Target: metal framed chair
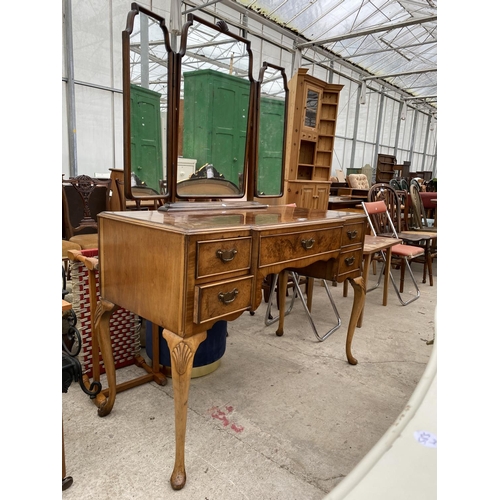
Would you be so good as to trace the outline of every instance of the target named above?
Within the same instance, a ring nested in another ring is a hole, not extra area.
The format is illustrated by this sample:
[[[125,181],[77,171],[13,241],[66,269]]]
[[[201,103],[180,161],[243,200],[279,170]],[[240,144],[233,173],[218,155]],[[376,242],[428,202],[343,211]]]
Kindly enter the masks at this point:
[[[387,262],[385,252],[381,252],[382,258],[384,263],[376,286],[366,291],[371,291],[379,286],[385,266],[394,264],[399,264],[401,268],[400,287],[398,288],[391,271],[389,271],[391,281],[397,294],[399,300],[404,307],[420,297],[420,291],[410,266],[411,261],[417,257],[424,255],[425,249],[422,247],[404,244],[397,244],[392,247],[392,253],[391,262]],[[381,236],[399,238],[384,200],[372,202],[361,202],[368,219],[373,236]],[[404,281],[406,267],[415,288],[416,295],[406,300],[403,299],[402,294],[404,290]],[[392,234],[381,234],[377,228],[390,226]]]
[[[373,185],[369,192],[368,201],[370,202],[383,200],[386,203],[387,209],[397,234],[398,238],[402,239],[405,244],[419,246],[423,247],[425,252],[423,257],[416,260],[424,265],[423,278],[422,283],[426,282],[427,271],[428,272],[430,285],[433,286],[432,266],[433,262],[433,258],[438,254],[432,250],[432,244],[434,239],[433,235],[423,231],[417,231],[409,229],[409,207],[410,201],[406,191],[395,191],[389,184],[383,183]],[[392,237],[392,229],[387,222],[380,219],[373,222],[381,225],[375,228],[381,236],[387,234]]]
[[[310,287],[313,283],[313,278],[306,277],[306,288],[308,296],[307,300],[301,288],[301,277],[296,271],[287,271],[293,283],[292,297],[289,301],[288,307],[284,314],[287,315],[291,312],[297,295],[300,299],[305,311],[312,329],[318,341],[322,342],[326,339],[341,326],[341,319],[330,291],[326,280],[322,280],[326,292],[333,310],[336,322],[332,328],[322,335],[319,334],[313,319],[311,312],[311,304],[310,295],[312,291]],[[273,301],[276,295],[276,284],[279,275],[275,274],[272,281],[270,294],[269,295],[265,321],[266,326],[275,323],[279,318],[279,316],[273,318],[271,312]]]

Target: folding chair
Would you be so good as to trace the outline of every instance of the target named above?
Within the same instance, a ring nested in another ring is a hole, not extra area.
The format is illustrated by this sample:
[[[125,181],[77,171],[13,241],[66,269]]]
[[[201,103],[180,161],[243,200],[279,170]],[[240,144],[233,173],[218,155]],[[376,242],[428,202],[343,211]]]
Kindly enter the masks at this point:
[[[424,247],[420,247],[404,244],[397,244],[392,247],[392,254],[391,261],[396,260],[401,266],[401,271],[400,286],[399,291],[395,282],[391,271],[389,271],[390,278],[396,291],[399,300],[404,307],[420,297],[420,291],[410,266],[411,261],[415,258],[424,255],[425,251]],[[361,202],[368,219],[373,236],[380,236],[398,238],[397,233],[384,201],[378,201],[374,202]],[[405,301],[402,296],[404,289],[404,280],[406,267],[407,268],[416,290],[416,295]],[[384,263],[377,284],[366,292],[372,291],[380,285],[382,275],[386,265],[391,266],[392,262],[387,262],[385,252],[381,252]],[[376,227],[390,227],[393,235],[383,234],[377,234]]]
[[[293,287],[292,296],[288,307],[284,314],[286,317],[292,310],[296,295],[300,298],[307,316],[310,324],[317,339],[321,342],[325,340],[335,331],[341,326],[341,319],[330,291],[326,280],[322,280],[325,289],[334,313],[336,324],[323,335],[319,334],[310,311],[311,305],[311,301],[306,300],[300,286],[300,277],[298,273],[293,271],[289,271],[294,286]],[[265,324],[267,326],[277,321],[280,316],[273,318],[271,314],[271,309],[273,300],[276,294],[276,283],[278,276],[276,273],[273,277],[266,313]],[[313,278],[306,277],[306,286],[309,290],[309,285],[313,283]],[[311,293],[312,289],[308,292]]]

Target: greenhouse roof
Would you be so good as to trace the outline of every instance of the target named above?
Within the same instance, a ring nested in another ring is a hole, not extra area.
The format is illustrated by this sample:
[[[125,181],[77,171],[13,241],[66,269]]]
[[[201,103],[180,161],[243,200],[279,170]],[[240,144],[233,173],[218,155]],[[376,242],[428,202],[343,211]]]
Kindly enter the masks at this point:
[[[406,94],[407,99],[421,100],[437,108],[437,0],[228,0],[227,5],[238,5],[261,16],[282,28],[296,33],[297,39],[294,45],[306,55],[309,48],[322,49],[325,60],[352,66],[362,73],[364,81],[373,80],[396,87]]]

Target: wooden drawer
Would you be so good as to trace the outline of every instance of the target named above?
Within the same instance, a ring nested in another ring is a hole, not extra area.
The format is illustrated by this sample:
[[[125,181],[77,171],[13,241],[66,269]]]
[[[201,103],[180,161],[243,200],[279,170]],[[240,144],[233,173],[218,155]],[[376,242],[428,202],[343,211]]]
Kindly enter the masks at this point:
[[[358,276],[361,274],[361,270],[362,252],[359,247],[347,251],[341,252],[339,258],[338,281],[343,281],[341,280],[349,275]]]
[[[240,278],[199,286],[195,286],[194,305],[194,323],[201,324],[212,319],[221,318],[230,314],[245,310],[250,307],[253,275],[242,278]]]
[[[201,241],[197,242],[197,252],[196,279],[238,271],[245,275],[249,272],[251,260],[251,237],[244,237],[242,238],[232,238],[215,240]]]
[[[354,244],[359,244],[363,241],[364,237],[363,223],[356,224],[352,224],[344,226],[342,234],[342,247]]]
[[[263,267],[269,265],[284,262],[293,262],[303,258],[321,254],[332,253],[340,249],[342,227],[337,228],[321,229],[291,233],[274,234],[263,236],[260,241],[259,266]]]

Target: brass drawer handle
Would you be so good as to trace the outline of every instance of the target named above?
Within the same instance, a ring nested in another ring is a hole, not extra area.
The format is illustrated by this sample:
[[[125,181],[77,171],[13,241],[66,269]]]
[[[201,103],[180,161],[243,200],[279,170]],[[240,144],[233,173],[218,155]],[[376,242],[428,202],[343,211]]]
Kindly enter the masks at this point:
[[[304,249],[308,250],[312,248],[315,241],[315,240],[311,238],[306,240],[301,240],[301,244]]]
[[[217,295],[219,300],[220,301],[227,305],[234,301],[236,297],[239,292],[238,289],[234,288],[231,292],[225,292],[227,293],[221,292]]]
[[[226,263],[232,261],[237,253],[237,249],[225,250],[220,250],[220,249],[216,251],[216,256],[224,263]]]
[[[347,231],[348,238],[352,240],[353,239],[358,235],[358,231],[357,230],[353,230],[351,231]]]
[[[348,257],[350,258],[345,258],[345,260],[344,260],[346,265],[349,266],[353,265],[355,260],[355,258],[353,257]]]

